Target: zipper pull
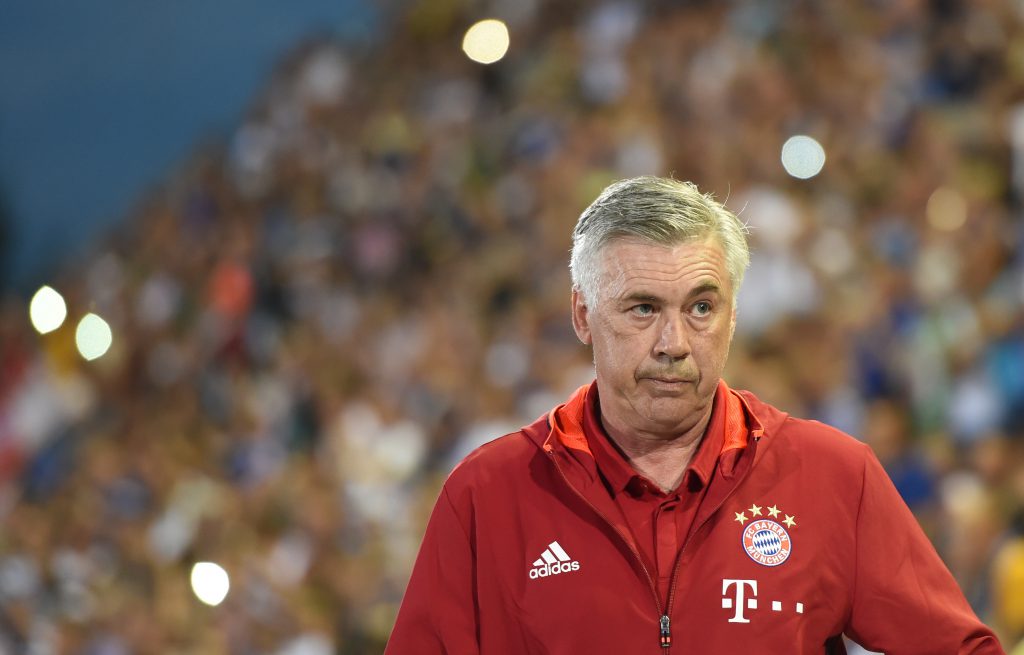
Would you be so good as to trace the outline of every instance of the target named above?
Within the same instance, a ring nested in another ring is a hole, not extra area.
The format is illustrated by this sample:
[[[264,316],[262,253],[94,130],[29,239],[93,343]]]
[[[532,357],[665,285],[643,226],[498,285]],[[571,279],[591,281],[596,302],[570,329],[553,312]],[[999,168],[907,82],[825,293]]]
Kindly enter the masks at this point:
[[[662,615],[660,618],[660,644],[662,648],[668,648],[671,646],[670,619],[669,615]]]

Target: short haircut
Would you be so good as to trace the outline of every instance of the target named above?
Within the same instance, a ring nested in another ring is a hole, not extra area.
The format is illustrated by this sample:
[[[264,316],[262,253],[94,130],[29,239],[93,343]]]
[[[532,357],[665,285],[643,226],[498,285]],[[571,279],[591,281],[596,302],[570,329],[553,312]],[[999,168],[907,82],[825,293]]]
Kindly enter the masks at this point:
[[[617,238],[632,237],[662,245],[669,246],[714,236],[723,250],[733,293],[734,305],[750,256],[746,237],[747,229],[737,216],[707,194],[702,194],[694,184],[661,177],[644,176],[618,181],[607,187],[581,215],[573,232],[570,268],[573,287],[582,295],[585,303],[596,306],[601,269],[597,255],[604,246]]]

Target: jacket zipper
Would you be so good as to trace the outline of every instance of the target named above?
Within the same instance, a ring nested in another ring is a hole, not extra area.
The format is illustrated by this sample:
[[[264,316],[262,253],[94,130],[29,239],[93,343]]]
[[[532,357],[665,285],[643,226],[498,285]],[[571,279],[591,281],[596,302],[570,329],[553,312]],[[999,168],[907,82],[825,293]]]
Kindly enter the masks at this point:
[[[659,622],[659,643],[661,648],[668,649],[671,645],[670,618],[667,612],[663,612],[661,604],[654,581],[639,552],[629,537],[613,523],[587,498],[570,482],[558,462],[553,451],[548,450],[547,452],[556,469],[566,484],[578,498],[584,502],[590,509],[615,531],[631,551],[647,579],[657,611],[660,617]],[[664,649],[663,653],[669,653]]]
[[[681,567],[682,557],[691,540],[711,519],[732,496],[753,467],[754,462],[751,460],[750,464],[729,491],[700,524],[696,529],[691,530],[676,557],[670,582],[669,591],[665,613],[662,618],[662,626],[663,636],[668,628],[668,618],[671,614],[677,586],[677,577]],[[752,430],[755,444],[760,441],[762,435]],[[669,643],[672,640],[669,635]]]
[[[705,519],[696,529],[691,531],[677,555],[670,582],[669,593],[667,601],[666,615],[663,618],[663,632],[666,628],[666,622],[672,610],[677,584],[677,577],[681,567],[682,557],[693,536],[697,534],[710,520],[733,494],[736,489],[746,476],[749,471],[749,468],[736,483],[730,491],[708,515]]]
[[[654,581],[639,552],[627,535],[613,523],[587,498],[570,482],[561,467],[553,451],[547,450],[548,455],[565,483],[579,499],[583,501],[587,506],[616,532],[628,547],[644,572],[650,587],[657,611],[660,616],[659,623],[659,645],[667,655],[672,644],[670,615],[674,602],[677,579],[681,565],[682,557],[693,536],[703,528],[733,494],[749,472],[750,468],[743,472],[743,476],[735,483],[730,491],[714,508],[697,528],[691,531],[676,557],[670,582],[667,607],[663,610]]]

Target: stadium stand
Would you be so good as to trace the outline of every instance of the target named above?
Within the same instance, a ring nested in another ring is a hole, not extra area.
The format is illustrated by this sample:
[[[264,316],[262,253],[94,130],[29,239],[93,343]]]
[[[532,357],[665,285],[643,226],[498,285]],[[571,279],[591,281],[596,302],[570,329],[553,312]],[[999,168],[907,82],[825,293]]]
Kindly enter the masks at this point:
[[[393,24],[381,41],[358,48],[322,39],[304,44],[277,70],[240,125],[223,143],[207,144],[140,204],[127,227],[54,276],[74,316],[96,310],[114,327],[114,347],[94,363],[79,360],[70,327],[40,337],[30,330],[23,302],[8,297],[0,313],[0,653],[195,653],[364,654],[383,650],[435,492],[455,462],[475,446],[533,419],[589,377],[592,364],[569,328],[567,257],[571,227],[590,198],[612,179],[644,173],[671,174],[712,191],[749,222],[754,252],[727,379],[792,412],[836,425],[870,442],[982,618],[994,626],[1009,649],[1024,638],[1024,361],[1024,8],[991,1],[591,3],[537,1],[497,4],[512,33],[512,49],[503,61],[487,68],[467,60],[457,47],[463,30],[477,17],[464,2],[418,3]],[[778,162],[782,142],[797,133],[813,135],[828,153],[824,170],[810,181],[790,177]],[[188,588],[189,568],[200,560],[220,563],[231,575],[231,593],[218,608],[198,604]]]

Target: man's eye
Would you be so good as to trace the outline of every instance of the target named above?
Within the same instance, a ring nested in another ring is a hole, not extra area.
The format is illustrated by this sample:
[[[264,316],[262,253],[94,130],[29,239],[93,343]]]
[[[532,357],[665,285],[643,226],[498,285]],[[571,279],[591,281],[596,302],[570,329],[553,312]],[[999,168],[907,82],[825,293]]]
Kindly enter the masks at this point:
[[[654,313],[654,308],[652,304],[648,303],[644,303],[632,307],[631,312],[636,315],[642,317],[649,316]]]
[[[696,315],[700,316],[704,316],[710,313],[712,309],[711,303],[707,301],[700,301],[695,304],[693,308]]]

